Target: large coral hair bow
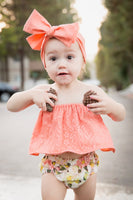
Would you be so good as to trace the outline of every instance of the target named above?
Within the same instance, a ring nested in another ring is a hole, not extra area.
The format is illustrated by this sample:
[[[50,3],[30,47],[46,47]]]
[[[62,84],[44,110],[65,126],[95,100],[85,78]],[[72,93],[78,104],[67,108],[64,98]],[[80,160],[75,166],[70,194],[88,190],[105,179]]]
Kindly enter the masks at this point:
[[[45,61],[44,50],[46,42],[52,37],[54,37],[61,41],[62,42],[67,46],[69,46],[77,40],[78,43],[82,53],[85,62],[86,53],[85,55],[85,53],[84,40],[81,34],[78,33],[79,29],[79,24],[77,23],[67,24],[56,26],[51,26],[45,18],[38,12],[34,9],[33,11],[26,22],[23,29],[24,31],[29,33],[32,34],[32,35],[26,38],[28,42],[32,49],[37,50],[41,50],[41,59],[45,68]]]

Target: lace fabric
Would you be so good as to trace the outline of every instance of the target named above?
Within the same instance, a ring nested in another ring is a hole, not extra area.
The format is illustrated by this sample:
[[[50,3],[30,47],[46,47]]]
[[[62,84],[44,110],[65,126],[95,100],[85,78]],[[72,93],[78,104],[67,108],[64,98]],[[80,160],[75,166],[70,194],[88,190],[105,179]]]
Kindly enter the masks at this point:
[[[64,104],[62,105],[55,105],[53,112],[47,112],[40,111],[33,133],[30,144],[29,153],[33,155],[45,154],[49,154],[56,155],[66,152],[73,152],[79,154],[83,154],[91,152],[100,149],[103,151],[111,151],[116,152],[109,132],[103,121],[101,116],[95,114],[90,111],[82,104]]]

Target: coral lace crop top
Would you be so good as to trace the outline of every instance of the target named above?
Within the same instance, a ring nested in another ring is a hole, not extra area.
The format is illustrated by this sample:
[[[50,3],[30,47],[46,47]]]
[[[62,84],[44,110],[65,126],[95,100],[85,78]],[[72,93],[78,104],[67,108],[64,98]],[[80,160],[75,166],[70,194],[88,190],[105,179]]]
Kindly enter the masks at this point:
[[[97,150],[107,151],[111,151],[116,152],[109,132],[103,121],[101,116],[95,114],[90,111],[82,104],[64,104],[62,105],[55,105],[55,106],[52,112],[45,111],[47,112],[40,111],[39,116],[34,129],[30,144],[29,153],[32,155],[46,154],[50,154],[54,155],[59,154],[66,152],[71,152],[79,154],[83,154],[91,152]]]

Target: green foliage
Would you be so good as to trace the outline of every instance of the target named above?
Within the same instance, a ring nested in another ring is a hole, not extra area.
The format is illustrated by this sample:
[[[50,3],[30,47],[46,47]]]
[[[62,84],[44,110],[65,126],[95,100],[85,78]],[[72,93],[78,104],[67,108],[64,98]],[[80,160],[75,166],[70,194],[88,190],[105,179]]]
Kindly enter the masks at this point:
[[[121,89],[126,87],[130,84],[133,83],[133,36],[132,38],[133,32],[133,14],[132,9],[133,5],[133,1],[129,0],[123,1],[125,0],[115,0],[111,1],[109,0],[105,0],[105,5],[109,10],[109,12],[107,17],[105,21],[102,25],[100,29],[101,35],[101,39],[99,42],[99,51],[96,58],[97,70],[97,75],[103,85],[107,87],[112,85],[116,86],[117,89]]]
[[[84,79],[90,79],[91,75],[90,74],[90,63],[87,61],[86,63],[84,75]]]
[[[5,22],[6,24],[6,28],[2,30],[2,32],[0,38],[0,46],[1,50],[0,52],[0,56],[4,58],[4,57],[13,56],[20,53],[21,67],[24,69],[22,60],[23,62],[24,55],[28,56],[32,59],[40,59],[40,55],[39,52],[34,52],[29,46],[25,40],[28,34],[24,32],[23,31],[23,27],[26,21],[33,10],[34,9],[35,9],[47,19],[51,25],[55,25],[69,23],[79,20],[78,16],[76,12],[72,7],[71,5],[76,1],[74,0],[43,0],[39,1],[33,0],[0,0],[0,22]]]
[[[12,56],[14,56],[17,50],[16,46],[17,40],[17,36],[14,32],[14,30],[11,26],[11,28],[5,29],[4,28],[0,36],[0,56],[1,58],[7,55],[8,54]]]
[[[29,47],[26,42],[25,39],[27,35],[27,34],[23,32],[23,27],[27,19],[34,8],[38,10],[52,25],[56,25],[64,23],[70,23],[74,21],[74,19],[78,20],[78,17],[76,11],[71,8],[71,2],[72,4],[75,0],[70,1],[70,0],[42,0],[37,2],[36,0],[11,0],[9,1],[5,0],[1,0],[0,3],[0,7],[1,19],[0,21],[3,21],[7,24],[7,28],[4,30],[4,34],[9,31],[7,30],[10,28],[14,31],[10,33],[10,37],[13,37],[14,34],[17,40],[15,44],[13,41],[12,45],[18,44],[17,45],[19,51],[19,48],[23,48],[23,49],[25,53],[30,55],[29,53],[33,52]],[[3,41],[1,37],[2,43]],[[9,52],[7,52],[8,54],[9,56]]]
[[[90,79],[90,63],[87,61],[84,68],[82,69],[81,74],[79,78],[80,80],[89,79]]]

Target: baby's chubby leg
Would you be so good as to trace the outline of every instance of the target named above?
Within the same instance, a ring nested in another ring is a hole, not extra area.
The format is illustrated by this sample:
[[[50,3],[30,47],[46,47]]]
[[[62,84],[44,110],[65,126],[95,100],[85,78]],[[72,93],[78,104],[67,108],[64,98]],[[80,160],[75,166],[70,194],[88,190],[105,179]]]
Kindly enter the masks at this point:
[[[42,200],[64,200],[66,193],[66,188],[64,184],[64,183],[61,182],[57,180],[57,178],[53,175],[55,174],[49,173],[45,174],[43,174],[42,177],[41,190],[42,196]]]
[[[94,200],[95,196],[96,188],[96,174],[92,174],[94,175],[91,175],[85,183],[79,187],[73,190],[75,194],[75,200]]]

